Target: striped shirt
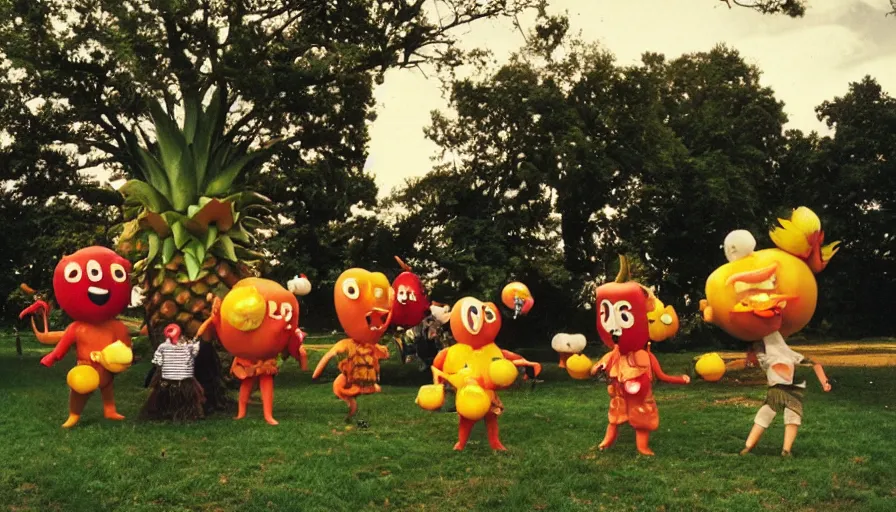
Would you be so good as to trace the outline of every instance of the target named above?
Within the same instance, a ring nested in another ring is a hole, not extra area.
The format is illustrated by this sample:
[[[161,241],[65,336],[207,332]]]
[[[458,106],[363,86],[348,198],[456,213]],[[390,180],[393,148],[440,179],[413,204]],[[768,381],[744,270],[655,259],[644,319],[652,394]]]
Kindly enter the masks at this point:
[[[186,343],[182,341],[176,344],[173,344],[167,340],[159,346],[154,355],[152,363],[161,367],[163,379],[177,381],[192,378],[194,374],[194,362],[199,350],[200,346],[198,342]]]

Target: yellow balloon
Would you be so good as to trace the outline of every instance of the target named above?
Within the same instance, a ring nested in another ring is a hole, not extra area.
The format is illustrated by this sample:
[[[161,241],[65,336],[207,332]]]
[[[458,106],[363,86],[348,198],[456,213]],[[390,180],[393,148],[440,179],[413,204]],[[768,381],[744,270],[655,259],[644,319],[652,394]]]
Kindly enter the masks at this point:
[[[254,286],[243,286],[234,288],[226,295],[221,304],[221,315],[224,320],[237,329],[245,332],[257,329],[263,323],[267,310],[267,304],[264,298]]]
[[[133,353],[130,347],[129,347],[119,340],[107,346],[102,351],[95,351],[90,354],[91,360],[99,363],[107,370],[113,373],[120,373],[129,367],[133,361]]]
[[[468,420],[477,421],[485,417],[489,410],[491,405],[491,401],[488,395],[482,387],[474,384],[470,384],[460,389],[457,393],[455,403],[458,414]]]
[[[434,411],[440,409],[444,402],[444,387],[441,385],[430,384],[421,387],[416,398],[415,403],[425,410]]]
[[[590,374],[590,370],[593,364],[589,358],[583,354],[576,354],[569,357],[566,363],[567,371],[572,378],[579,380],[584,380],[589,378]]]
[[[92,367],[88,365],[78,365],[70,370],[67,375],[67,383],[71,389],[77,393],[84,394],[88,394],[96,390],[99,386],[100,378],[98,372]]]
[[[719,381],[725,373],[726,369],[723,359],[716,353],[710,353],[702,356],[697,360],[695,367],[696,372],[705,380],[711,382]]]
[[[469,366],[465,366],[455,373],[448,375],[447,379],[452,385],[456,389],[460,389],[465,386],[468,378],[475,378],[476,376],[473,371]]]
[[[491,362],[488,369],[490,381],[499,387],[506,387],[511,385],[515,381],[519,374],[517,367],[510,361],[506,359],[499,359]]]

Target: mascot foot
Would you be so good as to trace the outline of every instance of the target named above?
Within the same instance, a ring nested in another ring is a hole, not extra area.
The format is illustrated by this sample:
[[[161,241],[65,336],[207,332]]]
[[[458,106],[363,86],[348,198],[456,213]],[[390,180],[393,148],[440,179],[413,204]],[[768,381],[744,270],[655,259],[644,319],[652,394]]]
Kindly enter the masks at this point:
[[[266,417],[265,420],[268,424],[273,425],[279,425],[279,422],[272,417]]]
[[[747,455],[751,452],[751,448],[747,447],[746,447],[740,451],[739,454],[739,455],[743,456]]]
[[[240,413],[232,419],[236,420],[240,420],[244,418],[245,418],[245,413]]]
[[[465,444],[459,442],[455,444],[453,449],[456,451],[461,451],[465,448]]]
[[[783,450],[781,454],[782,457],[792,457],[792,453],[790,451],[784,450]]]
[[[503,444],[499,443],[496,444],[491,446],[492,449],[496,451],[507,451],[507,449]]]
[[[655,454],[653,451],[648,448],[643,448],[645,449],[640,449],[638,450],[641,455],[648,456],[654,456]]]
[[[125,419],[125,416],[122,415],[115,411],[104,412],[104,417],[109,420],[120,421]]]
[[[64,424],[61,426],[64,428],[70,428],[74,426],[79,422],[80,416],[81,415],[74,414],[70,414],[68,418]]]

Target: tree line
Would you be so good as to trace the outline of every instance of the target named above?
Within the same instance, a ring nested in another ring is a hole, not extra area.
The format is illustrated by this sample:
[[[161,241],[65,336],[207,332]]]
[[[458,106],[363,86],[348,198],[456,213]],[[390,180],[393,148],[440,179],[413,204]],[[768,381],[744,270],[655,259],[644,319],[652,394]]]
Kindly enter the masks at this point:
[[[555,331],[593,333],[594,311],[587,309],[593,284],[613,277],[619,252],[631,257],[636,278],[656,287],[658,296],[679,311],[684,327],[675,344],[720,340],[723,335],[702,325],[696,311],[706,277],[724,260],[720,242],[732,229],[751,229],[762,247],[769,247],[768,226],[800,204],[819,213],[828,241],[843,240],[843,248],[819,279],[820,303],[809,334],[848,337],[892,335],[895,320],[884,308],[894,302],[893,204],[896,199],[896,101],[870,76],[844,86],[842,94],[816,107],[817,117],[833,130],[830,136],[785,129],[784,106],[734,48],[721,46],[675,58],[648,52],[637,65],[620,65],[607,50],[574,37],[564,16],[547,16],[543,1],[440,2],[440,20],[429,18],[420,1],[392,1],[373,8],[365,2],[182,2],[162,6],[149,2],[77,1],[66,7],[26,2],[0,6],[0,139],[0,216],[5,230],[0,275],[4,316],[10,319],[28,299],[17,287],[21,281],[48,291],[55,262],[64,253],[92,244],[115,246],[123,216],[121,195],[86,178],[83,169],[105,168],[124,178],[137,172],[123,148],[127,134],[146,130],[148,102],[161,97],[174,112],[178,88],[222,83],[240,99],[226,125],[243,149],[277,140],[269,161],[240,175],[238,186],[269,196],[273,223],[261,230],[257,245],[268,257],[260,271],[279,282],[305,272],[316,290],[303,299],[302,323],[311,329],[337,329],[330,290],[341,270],[356,265],[395,276],[400,271],[392,256],[399,255],[429,282],[433,299],[448,303],[467,294],[494,300],[509,280],[522,280],[531,288],[537,303],[529,317],[507,324],[504,335],[521,343],[545,343]],[[450,99],[450,111],[434,113],[425,134],[441,149],[436,166],[379,201],[373,177],[363,172],[373,89],[387,69],[425,65],[439,69]],[[460,52],[455,40],[458,28],[485,18],[514,15],[529,9],[540,10],[539,21],[518,53],[500,66],[486,51]],[[802,16],[806,2],[739,2],[762,12]],[[460,79],[451,72],[464,63],[481,71]]]

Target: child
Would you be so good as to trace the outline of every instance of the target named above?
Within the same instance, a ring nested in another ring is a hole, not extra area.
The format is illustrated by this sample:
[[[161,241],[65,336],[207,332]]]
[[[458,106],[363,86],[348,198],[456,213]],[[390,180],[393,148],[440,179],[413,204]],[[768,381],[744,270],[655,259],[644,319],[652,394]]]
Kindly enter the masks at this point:
[[[203,407],[205,399],[202,387],[194,377],[194,365],[200,346],[196,341],[188,342],[181,335],[181,328],[175,324],[169,324],[164,330],[166,341],[159,346],[151,362],[159,367],[153,376],[150,395],[141,413],[143,419],[192,420],[204,418]]]
[[[825,392],[830,392],[831,386],[822,367],[789,348],[778,331],[763,338],[764,351],[760,351],[757,355],[760,366],[766,373],[768,382],[768,390],[765,403],[758,412],[755,418],[753,427],[745,443],[745,447],[740,453],[745,456],[754,448],[777,414],[783,411],[785,428],[782,456],[789,456],[803,415],[803,396],[806,385],[805,381],[794,384],[795,365],[813,366],[814,371]]]

